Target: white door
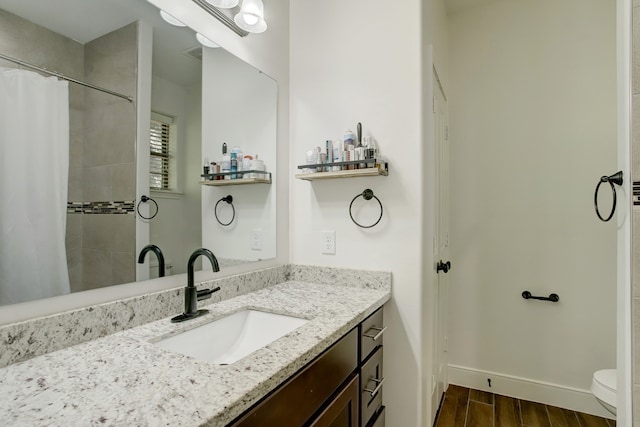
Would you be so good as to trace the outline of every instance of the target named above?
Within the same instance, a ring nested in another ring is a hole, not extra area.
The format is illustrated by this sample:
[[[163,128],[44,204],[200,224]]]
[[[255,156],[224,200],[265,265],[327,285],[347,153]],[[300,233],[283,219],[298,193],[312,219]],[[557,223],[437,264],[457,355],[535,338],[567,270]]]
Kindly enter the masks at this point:
[[[447,100],[437,75],[434,69],[434,90],[433,109],[435,128],[436,156],[436,180],[437,199],[436,216],[436,229],[434,245],[434,249],[436,264],[434,268],[436,275],[434,294],[435,307],[434,314],[434,321],[435,329],[433,347],[434,354],[432,401],[433,415],[434,417],[447,386],[447,318],[449,271],[451,267],[449,256],[449,138]]]

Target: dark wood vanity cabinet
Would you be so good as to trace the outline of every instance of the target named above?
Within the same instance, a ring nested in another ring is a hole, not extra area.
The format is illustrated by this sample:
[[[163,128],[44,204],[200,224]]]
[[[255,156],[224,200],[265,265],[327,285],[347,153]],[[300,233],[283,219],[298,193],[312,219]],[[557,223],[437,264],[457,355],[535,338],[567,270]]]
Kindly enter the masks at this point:
[[[382,404],[382,336],[383,330],[382,308],[349,332],[319,356],[233,422],[227,427],[263,427],[267,426],[294,427],[384,427],[384,408]]]
[[[359,362],[360,384],[360,426],[365,427],[373,426],[384,427],[384,406],[382,406],[382,390],[384,381],[383,370],[383,335],[386,328],[383,321],[383,311],[381,307],[359,325],[360,345]]]
[[[354,374],[346,386],[341,389],[336,397],[330,401],[323,411],[309,423],[310,427],[359,427],[359,375]]]

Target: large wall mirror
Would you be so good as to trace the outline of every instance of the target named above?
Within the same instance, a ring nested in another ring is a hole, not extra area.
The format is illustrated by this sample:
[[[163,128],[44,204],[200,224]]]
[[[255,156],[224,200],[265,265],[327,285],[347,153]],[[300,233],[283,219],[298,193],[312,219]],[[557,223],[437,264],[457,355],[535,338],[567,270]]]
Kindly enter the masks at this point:
[[[161,18],[158,9],[143,0],[0,0],[0,54],[22,62],[0,59],[0,98],[10,101],[0,103],[0,155],[6,160],[0,187],[0,306],[186,272],[187,259],[193,250],[205,246],[217,254],[221,267],[276,258],[276,134],[277,82],[222,49],[200,45],[190,28],[169,25]],[[271,175],[271,183],[210,185],[202,175],[204,166],[223,159],[222,145],[260,160]],[[56,77],[45,79],[31,64],[134,99],[130,100],[74,83],[61,83]],[[166,263],[162,272],[154,252],[148,252],[141,267],[137,262],[141,247],[150,244],[160,247]],[[140,50],[152,48],[150,67],[139,64]],[[149,109],[150,123],[139,123],[138,108]],[[140,30],[152,30],[153,43],[145,43]],[[151,83],[150,97],[140,90],[140,82]],[[234,206],[219,200],[231,195]],[[141,204],[141,195],[153,199]]]

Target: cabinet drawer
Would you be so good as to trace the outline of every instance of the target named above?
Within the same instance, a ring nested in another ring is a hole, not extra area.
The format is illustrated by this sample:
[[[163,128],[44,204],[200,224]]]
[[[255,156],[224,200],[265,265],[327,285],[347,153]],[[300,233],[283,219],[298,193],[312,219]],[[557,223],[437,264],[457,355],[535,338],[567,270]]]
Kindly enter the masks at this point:
[[[360,362],[363,362],[375,348],[383,344],[383,335],[385,328],[383,320],[383,309],[381,308],[374,313],[362,322],[360,326]]]
[[[319,416],[311,422],[310,427],[359,427],[358,421],[359,377],[356,373],[351,380],[327,406]]]
[[[385,427],[385,411],[386,407],[382,406],[380,410],[374,415],[370,421],[370,424],[366,427]]]
[[[302,426],[315,413],[320,409],[327,400],[339,387],[357,368],[357,347],[358,337],[357,330],[355,328],[299,373],[254,407],[229,426],[236,427],[293,426]]]
[[[382,406],[382,388],[384,380],[383,371],[383,348],[381,345],[361,368],[361,392],[360,396],[361,408],[361,417],[362,425],[367,425],[371,418]]]

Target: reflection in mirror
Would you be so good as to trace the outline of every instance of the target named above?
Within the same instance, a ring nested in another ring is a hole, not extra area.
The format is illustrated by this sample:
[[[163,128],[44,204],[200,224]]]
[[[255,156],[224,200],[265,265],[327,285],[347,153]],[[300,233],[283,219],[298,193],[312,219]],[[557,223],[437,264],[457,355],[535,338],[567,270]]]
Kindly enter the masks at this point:
[[[258,106],[272,109],[263,115],[273,118],[273,127],[253,120],[240,122],[247,134],[240,138],[223,133],[227,124],[239,125],[238,121],[216,121],[216,132],[223,132],[209,138],[216,146],[224,138],[262,156],[269,170],[275,171],[275,118],[277,83],[220,49],[202,48],[189,28],[172,27],[161,20],[158,10],[143,0],[59,0],[44,2],[36,0],[0,0],[0,53],[72,78],[136,98],[134,102],[69,82],[57,98],[68,99],[68,108],[49,109],[49,125],[39,123],[45,101],[26,94],[15,93],[9,99],[9,88],[16,76],[58,83],[59,79],[42,77],[27,67],[0,59],[2,102],[0,113],[7,132],[0,136],[0,157],[10,160],[14,170],[5,167],[0,192],[3,201],[0,211],[0,306],[135,281],[137,249],[149,244],[157,245],[164,254],[167,274],[184,274],[188,255],[199,246],[208,246],[222,259],[249,261],[275,257],[275,186],[227,187],[228,193],[237,194],[238,224],[225,230],[210,228],[203,234],[203,223],[212,217],[209,198],[219,189],[200,185],[204,157],[219,154],[203,147],[202,132],[210,132],[213,121],[202,120],[202,111],[218,108],[219,93],[202,91],[203,58],[219,56],[238,63],[237,74],[259,75],[272,98],[269,102],[242,104],[239,98],[223,107],[234,117],[242,117],[245,111],[252,112]],[[153,76],[141,76],[139,60],[141,22],[153,31]],[[136,140],[139,133],[155,126],[171,128],[164,154],[154,156],[148,139]],[[136,195],[147,194],[158,203],[158,215],[147,222],[136,217]],[[159,276],[157,256],[148,253],[140,280]],[[136,107],[152,110],[152,123],[136,123]],[[140,80],[153,82],[151,99],[138,98]],[[252,230],[260,230],[262,250],[253,250],[250,239]],[[135,242],[136,228],[149,227],[149,241]],[[142,155],[152,167],[151,173],[135,165]],[[224,242],[242,242],[244,253]],[[160,183],[157,189],[140,186],[140,182]],[[160,157],[160,178],[152,172]],[[18,117],[19,105],[26,105],[24,118]],[[255,85],[236,80],[234,84],[241,88]],[[34,130],[44,131],[44,137],[35,136]],[[218,67],[213,61],[207,66],[214,70]],[[30,90],[40,95],[44,90]],[[141,180],[137,175],[150,174]]]
[[[223,144],[227,147],[229,157],[244,157],[244,161],[236,158],[238,170],[258,170],[275,171],[276,152],[273,148],[276,134],[277,85],[270,78],[223,50],[206,48],[203,53],[203,81],[204,93],[217,95],[203,100],[204,121],[202,147],[203,157],[217,163],[224,163]],[[272,173],[272,184],[259,184],[215,186],[203,185],[202,202],[203,245],[213,250],[217,254],[222,267],[243,262],[274,258],[276,233],[275,226],[276,205],[275,190],[277,177]],[[217,211],[220,221],[216,220],[214,210],[218,201],[229,195],[233,198],[233,208],[227,203],[220,203]],[[237,173],[236,180],[247,179],[250,175]],[[261,177],[265,174],[252,172],[250,177]],[[227,179],[224,183],[233,183],[233,179]],[[228,227],[223,225],[231,221]]]

